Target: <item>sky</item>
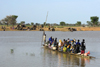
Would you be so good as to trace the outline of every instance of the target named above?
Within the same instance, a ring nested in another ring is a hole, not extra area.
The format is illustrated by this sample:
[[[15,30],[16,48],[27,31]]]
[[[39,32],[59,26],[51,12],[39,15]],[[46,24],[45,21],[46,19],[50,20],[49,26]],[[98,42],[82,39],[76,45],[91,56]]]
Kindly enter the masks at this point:
[[[48,23],[53,24],[51,23],[55,23],[59,24],[62,20],[63,21],[70,24],[77,23],[77,21],[81,21],[82,24],[86,24],[87,21],[90,21],[90,17],[92,16],[96,16],[100,17],[100,0],[0,0],[0,20],[4,18],[8,15],[16,15],[18,16],[17,21],[17,23],[20,23],[21,21],[25,21],[25,23],[31,23],[31,22],[43,24],[45,21]],[[48,14],[47,21],[46,20],[47,13],[48,11]]]

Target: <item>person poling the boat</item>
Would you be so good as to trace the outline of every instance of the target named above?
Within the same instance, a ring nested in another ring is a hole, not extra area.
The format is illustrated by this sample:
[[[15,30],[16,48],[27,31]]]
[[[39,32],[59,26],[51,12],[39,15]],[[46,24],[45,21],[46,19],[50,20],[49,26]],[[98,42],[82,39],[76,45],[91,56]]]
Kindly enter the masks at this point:
[[[44,30],[43,32],[43,39],[44,45],[46,42],[46,35]]]

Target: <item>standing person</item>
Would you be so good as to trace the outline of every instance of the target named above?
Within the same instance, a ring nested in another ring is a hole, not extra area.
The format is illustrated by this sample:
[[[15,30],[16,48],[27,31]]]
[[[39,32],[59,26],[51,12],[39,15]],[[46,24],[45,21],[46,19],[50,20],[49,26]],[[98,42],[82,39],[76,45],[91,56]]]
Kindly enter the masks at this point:
[[[52,35],[49,39],[50,47],[52,44]]]
[[[57,38],[55,38],[54,42],[54,46],[57,46]]]
[[[80,52],[80,48],[81,44],[80,45],[80,41],[79,39],[77,43],[76,41],[76,53],[79,53]]]
[[[44,45],[46,42],[46,35],[44,30],[43,32],[43,39]]]
[[[86,47],[85,46],[85,40],[83,38],[83,41],[81,43],[81,54],[84,54],[85,52]]]

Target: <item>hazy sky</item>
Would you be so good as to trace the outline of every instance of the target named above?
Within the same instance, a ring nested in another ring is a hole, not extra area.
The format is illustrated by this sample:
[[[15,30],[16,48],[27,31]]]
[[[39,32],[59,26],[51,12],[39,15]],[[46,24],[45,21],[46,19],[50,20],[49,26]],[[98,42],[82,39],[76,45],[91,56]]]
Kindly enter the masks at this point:
[[[62,21],[66,22],[67,23],[76,23],[77,21],[81,21],[81,22],[86,24],[86,21],[90,21],[90,17],[92,16],[96,16],[100,17],[100,0],[0,0],[0,20],[4,18],[8,15],[18,15],[17,22],[18,24],[21,21],[25,21],[25,23],[30,23],[32,22],[37,23],[41,23],[41,25],[44,21],[45,23],[47,12],[48,10],[48,14],[47,23],[58,23],[58,24]]]

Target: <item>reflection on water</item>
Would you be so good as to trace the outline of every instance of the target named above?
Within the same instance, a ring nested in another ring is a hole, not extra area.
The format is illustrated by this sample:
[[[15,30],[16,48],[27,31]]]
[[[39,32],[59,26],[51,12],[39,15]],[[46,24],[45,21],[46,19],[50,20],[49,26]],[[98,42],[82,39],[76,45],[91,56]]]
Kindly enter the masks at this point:
[[[44,48],[44,57],[47,56],[49,57],[47,57],[43,60],[47,60],[48,59],[49,60],[48,63],[50,66],[54,63],[51,62],[58,62],[57,63],[57,67],[63,67],[61,66],[66,67],[64,66],[72,67],[77,66],[78,67],[82,66],[80,67],[85,67],[86,63],[88,63],[89,65],[90,59],[86,58],[84,58],[73,55],[66,54],[57,52],[58,51],[53,51],[47,48]],[[59,61],[54,61],[56,59]],[[43,61],[45,62],[47,61]],[[48,55],[49,55],[50,56],[48,56]],[[56,64],[56,63],[55,63],[55,64]]]

